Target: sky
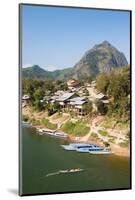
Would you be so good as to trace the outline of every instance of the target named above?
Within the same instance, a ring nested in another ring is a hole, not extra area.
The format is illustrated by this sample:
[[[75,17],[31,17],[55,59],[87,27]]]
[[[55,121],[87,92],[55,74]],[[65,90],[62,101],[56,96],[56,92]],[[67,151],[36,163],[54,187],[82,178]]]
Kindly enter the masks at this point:
[[[120,51],[124,53],[126,57],[128,62],[130,62],[130,16],[129,12],[125,11],[119,11],[101,10],[91,9],[69,8],[52,7],[23,5],[22,8],[22,66],[27,67],[36,64],[45,69],[52,71],[57,69],[61,69],[69,67],[73,67],[81,58],[87,50],[91,49],[94,45],[98,44],[106,40],[114,46]]]

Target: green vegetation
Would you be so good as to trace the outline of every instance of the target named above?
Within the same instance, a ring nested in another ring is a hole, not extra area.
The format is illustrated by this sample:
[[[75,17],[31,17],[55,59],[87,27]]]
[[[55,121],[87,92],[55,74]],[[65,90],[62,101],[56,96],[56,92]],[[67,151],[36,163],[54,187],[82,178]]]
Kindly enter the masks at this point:
[[[106,128],[111,128],[114,124],[115,121],[116,123],[115,119],[107,116],[106,115],[102,124],[103,127]]]
[[[91,137],[98,139],[98,134],[94,132],[91,132]]]
[[[91,115],[92,111],[93,108],[92,103],[91,101],[88,101],[88,103],[84,105],[84,110],[87,115]]]
[[[53,104],[48,104],[46,108],[47,108],[48,114],[50,116],[58,111],[59,113],[60,111],[60,105],[57,103]]]
[[[89,126],[88,128],[87,126],[84,122],[80,121],[78,121],[75,123],[74,123],[70,121],[69,121],[65,123],[62,128],[63,130],[64,131],[69,134],[77,135],[82,136],[86,135],[90,130]]]
[[[122,148],[127,148],[129,145],[129,140],[124,140],[123,142],[119,143],[119,146],[124,147]]]
[[[98,131],[100,135],[105,136],[109,135],[108,134],[108,132],[104,130],[100,130]]]
[[[42,119],[41,122],[42,125],[45,125],[46,128],[51,129],[56,129],[57,128],[57,124],[52,124],[51,121],[50,123],[48,119]]]
[[[22,120],[26,122],[29,120],[29,116],[27,115],[22,115]]]
[[[109,85],[109,81],[108,74],[106,73],[101,73],[97,78],[96,87],[97,85],[98,90],[104,93],[106,93]]]
[[[122,122],[126,122],[129,121],[130,115],[130,70],[129,66],[127,66],[120,68],[116,69],[109,73],[103,73],[97,76],[97,89],[102,92],[109,96],[110,100],[110,104],[108,105],[108,109],[107,114],[109,117],[113,117],[122,121]]]
[[[33,111],[38,111],[38,112],[43,110],[47,110],[49,116],[53,114],[58,111],[58,112],[60,111],[60,107],[58,103],[53,104],[55,105],[49,104],[47,103],[47,99],[48,95],[50,95],[60,89],[65,90],[63,89],[67,89],[67,86],[65,82],[60,81],[56,81],[44,80],[46,81],[34,79],[32,80],[28,79],[24,79],[22,82],[22,92],[23,94],[27,94],[30,96],[30,100],[28,101],[29,107],[30,105],[33,109]],[[43,97],[45,97],[44,101],[43,98]]]
[[[41,125],[41,124],[40,120],[36,120],[35,118],[31,118],[30,121],[32,124],[32,125],[36,126],[37,125]]]
[[[23,68],[22,73],[23,78],[26,79],[31,79],[46,80],[59,80],[68,79],[68,77],[72,75],[72,73],[73,69],[71,68],[67,68],[62,70],[48,71],[43,69],[37,65],[33,65],[33,66],[25,68]]]
[[[109,147],[111,145],[107,142],[104,142],[105,147]]]
[[[116,139],[118,138],[114,136],[110,136],[109,134],[108,138],[109,138],[108,142],[111,143],[115,143],[115,139]]]
[[[95,103],[95,104],[97,108],[97,110],[100,114],[105,115],[106,114],[108,109],[106,105],[101,101],[100,100],[96,100]]]

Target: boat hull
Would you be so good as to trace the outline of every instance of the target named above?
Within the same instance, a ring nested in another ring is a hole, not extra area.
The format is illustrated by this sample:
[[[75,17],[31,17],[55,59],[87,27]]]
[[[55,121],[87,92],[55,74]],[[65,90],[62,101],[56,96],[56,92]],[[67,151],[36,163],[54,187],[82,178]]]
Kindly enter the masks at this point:
[[[90,154],[94,154],[98,155],[105,154],[112,154],[112,152],[110,151],[98,151],[100,152],[96,151],[90,151],[92,152],[89,151]]]

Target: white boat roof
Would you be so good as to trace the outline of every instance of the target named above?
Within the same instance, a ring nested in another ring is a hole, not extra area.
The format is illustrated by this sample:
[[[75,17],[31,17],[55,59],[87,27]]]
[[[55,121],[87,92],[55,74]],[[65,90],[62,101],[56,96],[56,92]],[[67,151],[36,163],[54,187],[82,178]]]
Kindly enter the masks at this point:
[[[83,143],[71,143],[68,145],[75,146],[73,145],[82,146],[90,145],[94,145],[96,144]]]

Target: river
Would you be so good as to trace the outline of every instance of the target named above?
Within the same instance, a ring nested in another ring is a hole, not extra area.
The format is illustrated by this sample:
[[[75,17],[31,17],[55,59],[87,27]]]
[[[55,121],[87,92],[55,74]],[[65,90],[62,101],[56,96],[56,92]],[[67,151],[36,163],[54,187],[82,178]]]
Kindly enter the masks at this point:
[[[130,159],[113,155],[91,155],[88,153],[82,153],[70,151],[71,152],[63,150],[60,145],[65,143],[65,141],[48,136],[39,136],[36,132],[34,128],[23,127],[22,130],[22,165],[22,191],[24,195],[31,194],[50,193],[69,192],[86,191],[116,189],[125,188],[130,188]],[[51,176],[45,176],[49,173],[54,173],[62,169],[70,169],[72,168],[83,168],[85,171],[78,173],[66,174],[62,174]]]

